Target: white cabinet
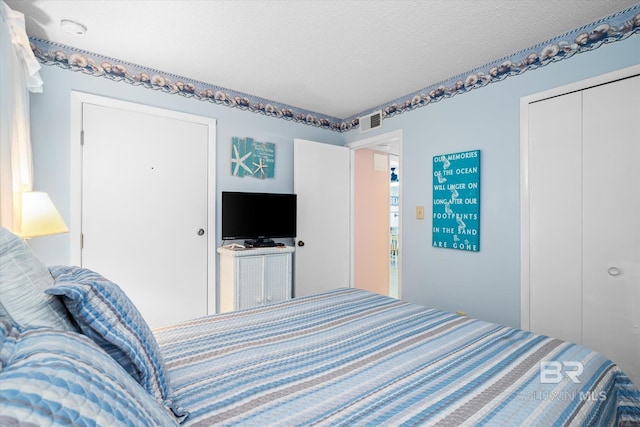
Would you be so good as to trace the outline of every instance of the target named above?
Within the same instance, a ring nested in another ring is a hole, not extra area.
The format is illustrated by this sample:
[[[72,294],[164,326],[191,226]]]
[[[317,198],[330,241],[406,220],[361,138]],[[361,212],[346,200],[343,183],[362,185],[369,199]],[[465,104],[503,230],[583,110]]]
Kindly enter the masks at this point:
[[[636,385],[640,384],[640,222],[637,218],[640,211],[640,178],[638,174],[640,106],[640,75],[529,103],[527,120],[528,132],[527,162],[523,168],[523,194],[529,196],[523,203],[523,276],[523,309],[528,316],[528,328],[533,331],[575,342],[600,352],[617,363]],[[525,316],[522,327],[527,328]]]
[[[220,255],[220,311],[225,312],[264,305],[281,301],[291,298],[292,286],[292,259],[293,247],[282,247],[243,249],[233,249],[221,247],[217,250]]]

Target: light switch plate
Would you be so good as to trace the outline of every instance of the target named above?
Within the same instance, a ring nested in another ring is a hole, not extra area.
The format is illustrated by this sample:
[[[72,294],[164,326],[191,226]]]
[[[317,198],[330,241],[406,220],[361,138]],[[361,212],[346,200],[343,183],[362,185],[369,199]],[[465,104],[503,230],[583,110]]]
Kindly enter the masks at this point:
[[[416,219],[423,220],[424,218],[424,206],[416,206]]]

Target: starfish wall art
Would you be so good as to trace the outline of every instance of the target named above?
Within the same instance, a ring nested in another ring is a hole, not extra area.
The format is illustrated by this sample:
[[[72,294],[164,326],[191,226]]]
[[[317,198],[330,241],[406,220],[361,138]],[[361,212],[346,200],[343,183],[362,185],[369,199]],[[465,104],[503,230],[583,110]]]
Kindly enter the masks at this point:
[[[232,175],[240,177],[249,176],[262,179],[267,178],[274,178],[275,166],[275,143],[259,142],[255,141],[251,138],[244,138],[232,137],[231,168]]]

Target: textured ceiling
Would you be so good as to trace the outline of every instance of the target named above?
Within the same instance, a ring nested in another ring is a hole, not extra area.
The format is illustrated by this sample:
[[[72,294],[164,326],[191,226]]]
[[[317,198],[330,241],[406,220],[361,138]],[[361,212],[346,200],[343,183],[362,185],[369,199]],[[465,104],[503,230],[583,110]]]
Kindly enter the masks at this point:
[[[548,40],[638,4],[637,0],[518,0],[332,1],[271,1],[108,0],[82,0],[68,1],[46,0],[4,0],[10,7],[25,14],[29,36],[69,46],[338,118],[349,117]],[[82,23],[89,29],[83,38],[66,34],[58,25],[64,17]]]

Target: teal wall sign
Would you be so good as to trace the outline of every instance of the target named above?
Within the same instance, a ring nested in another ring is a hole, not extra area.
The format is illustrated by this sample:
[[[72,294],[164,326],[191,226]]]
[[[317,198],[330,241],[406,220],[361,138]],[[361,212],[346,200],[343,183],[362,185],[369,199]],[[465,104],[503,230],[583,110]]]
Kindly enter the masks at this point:
[[[250,176],[261,179],[268,178],[274,178],[275,166],[275,143],[259,142],[255,141],[251,138],[242,139],[234,136],[232,139],[231,170],[232,175],[241,177]]]
[[[464,152],[433,156],[433,201],[432,246],[435,247],[477,252],[480,248],[480,150],[473,150]]]

